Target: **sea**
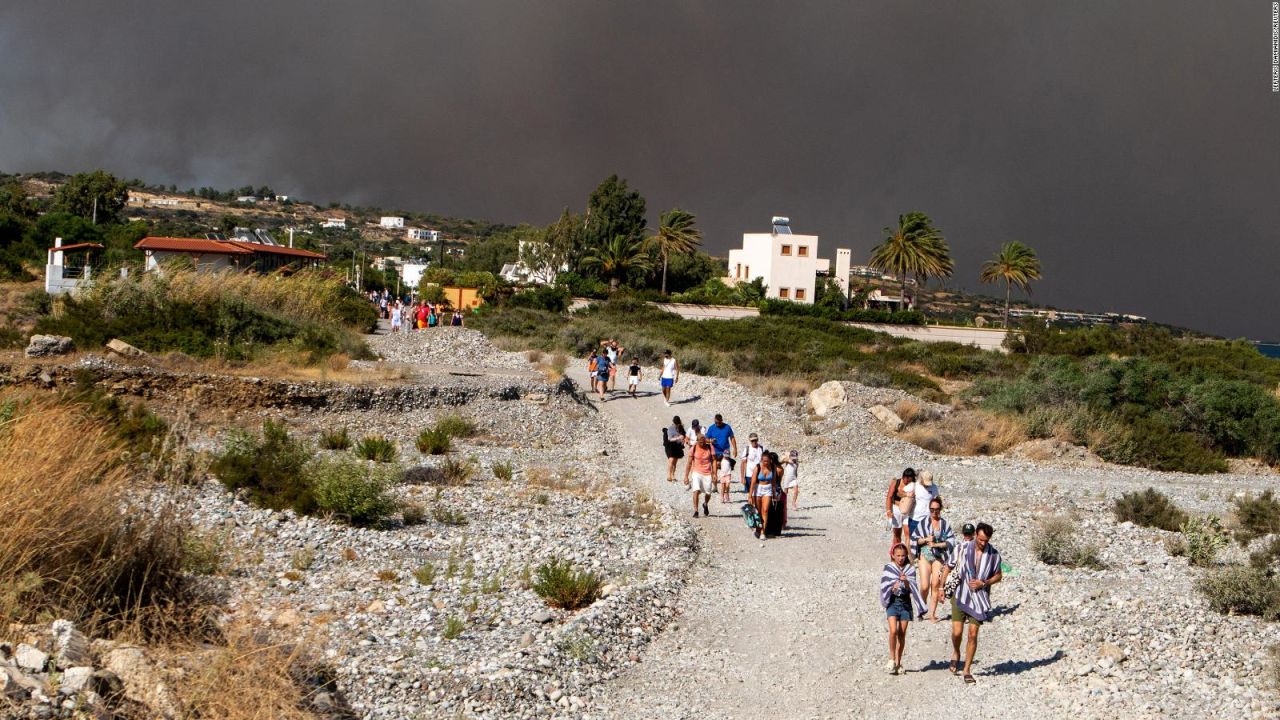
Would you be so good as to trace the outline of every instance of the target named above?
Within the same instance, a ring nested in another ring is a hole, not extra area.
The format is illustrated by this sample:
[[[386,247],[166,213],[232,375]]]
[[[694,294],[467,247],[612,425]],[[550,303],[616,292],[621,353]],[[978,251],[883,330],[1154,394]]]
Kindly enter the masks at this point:
[[[1280,343],[1256,343],[1256,346],[1260,353],[1266,356],[1274,358],[1280,358]]]

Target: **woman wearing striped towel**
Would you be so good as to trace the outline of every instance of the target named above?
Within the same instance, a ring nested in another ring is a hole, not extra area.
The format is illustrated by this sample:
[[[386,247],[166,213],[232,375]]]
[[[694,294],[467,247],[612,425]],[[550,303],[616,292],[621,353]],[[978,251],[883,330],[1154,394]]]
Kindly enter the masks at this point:
[[[924,602],[921,596],[914,569],[908,561],[907,547],[899,542],[890,549],[891,562],[884,566],[880,587],[880,600],[887,613],[890,658],[886,667],[890,674],[895,675],[902,673],[902,659],[908,626],[913,617],[921,617],[924,613]]]
[[[938,621],[936,609],[944,580],[944,571],[955,542],[955,532],[941,515],[943,503],[941,497],[935,497],[929,503],[927,518],[914,525],[912,537],[912,541],[917,550],[919,583],[924,598],[929,604],[929,620],[936,625]]]
[[[963,672],[964,683],[971,684],[975,682],[971,672],[980,626],[989,619],[991,608],[989,588],[1002,580],[1001,561],[998,550],[988,542],[994,533],[991,525],[978,522],[974,541],[964,546],[957,563],[956,572],[960,573],[960,581],[952,602],[952,630],[953,658],[950,665],[951,672],[955,675],[960,658],[960,650],[964,624],[970,624]]]

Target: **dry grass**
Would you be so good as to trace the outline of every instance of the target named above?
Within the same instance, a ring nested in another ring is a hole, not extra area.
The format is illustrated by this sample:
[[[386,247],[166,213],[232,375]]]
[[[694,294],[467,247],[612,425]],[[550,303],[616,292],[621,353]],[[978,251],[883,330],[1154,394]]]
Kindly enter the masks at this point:
[[[207,720],[312,720],[320,716],[304,708],[312,690],[299,681],[312,674],[304,647],[272,644],[245,631],[230,633],[226,646],[187,655],[181,664],[186,665],[176,688],[182,703],[185,717],[197,717]]]
[[[130,502],[139,503],[137,487],[130,489],[134,473],[107,423],[91,416],[82,405],[52,399],[8,394],[0,399],[0,468],[0,513],[6,528],[0,535],[0,619],[29,622],[53,616],[73,619],[88,633],[133,630],[145,635],[192,630],[199,626],[200,607],[182,576],[186,527],[175,507],[157,498],[145,498],[149,513],[129,512]]]
[[[902,419],[906,427],[938,420],[943,415],[931,407],[914,400],[904,398],[895,403],[891,409]]]
[[[336,354],[319,364],[307,364],[305,353],[280,351],[265,354],[251,362],[235,362],[212,358],[194,358],[179,352],[169,352],[142,359],[120,361],[151,365],[173,371],[297,381],[317,381],[357,385],[399,383],[411,379],[411,372],[405,367],[380,364],[374,367],[352,367],[349,356],[343,353]]]
[[[769,376],[746,376],[735,379],[742,385],[751,389],[755,392],[775,397],[788,398],[799,398],[806,397],[816,386],[811,378],[797,375],[771,375]]]
[[[535,489],[544,489],[571,494],[584,499],[602,499],[612,485],[604,480],[580,477],[572,468],[561,468],[557,470],[544,467],[533,467],[525,470],[525,493],[536,494]]]
[[[900,437],[932,452],[951,455],[993,455],[1002,453],[1027,439],[1024,429],[1016,420],[980,411],[958,411],[949,414],[937,420],[914,425],[903,430]]]
[[[618,520],[635,520],[646,526],[655,526],[659,523],[660,509],[648,491],[634,493],[630,498],[616,500],[608,506],[607,511],[610,516]]]

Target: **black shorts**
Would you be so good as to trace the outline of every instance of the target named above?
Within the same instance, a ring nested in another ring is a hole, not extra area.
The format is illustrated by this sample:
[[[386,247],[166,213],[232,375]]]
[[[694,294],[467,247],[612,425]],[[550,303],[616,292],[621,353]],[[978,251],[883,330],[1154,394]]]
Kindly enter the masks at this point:
[[[684,457],[684,450],[680,443],[666,443],[665,450],[667,457],[671,459],[680,459]]]

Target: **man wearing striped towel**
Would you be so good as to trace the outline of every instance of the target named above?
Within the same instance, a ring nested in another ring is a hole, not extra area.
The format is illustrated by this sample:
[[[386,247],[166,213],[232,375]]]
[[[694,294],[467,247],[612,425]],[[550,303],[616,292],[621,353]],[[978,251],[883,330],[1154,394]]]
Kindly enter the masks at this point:
[[[907,547],[899,542],[890,549],[890,557],[892,561],[884,566],[880,587],[880,601],[886,611],[889,635],[889,646],[890,658],[886,667],[890,674],[897,675],[902,673],[902,659],[908,626],[911,620],[923,616],[925,607],[919,588],[914,567],[909,563]]]
[[[971,684],[975,682],[970,670],[975,655],[980,625],[989,619],[991,610],[989,588],[1002,580],[1000,556],[998,550],[989,543],[994,531],[991,525],[978,522],[973,542],[964,544],[956,563],[956,572],[960,573],[960,581],[952,601],[952,631],[953,657],[949,670],[955,675],[960,658],[960,650],[964,625],[969,624],[968,640],[963,671],[964,683]]]

